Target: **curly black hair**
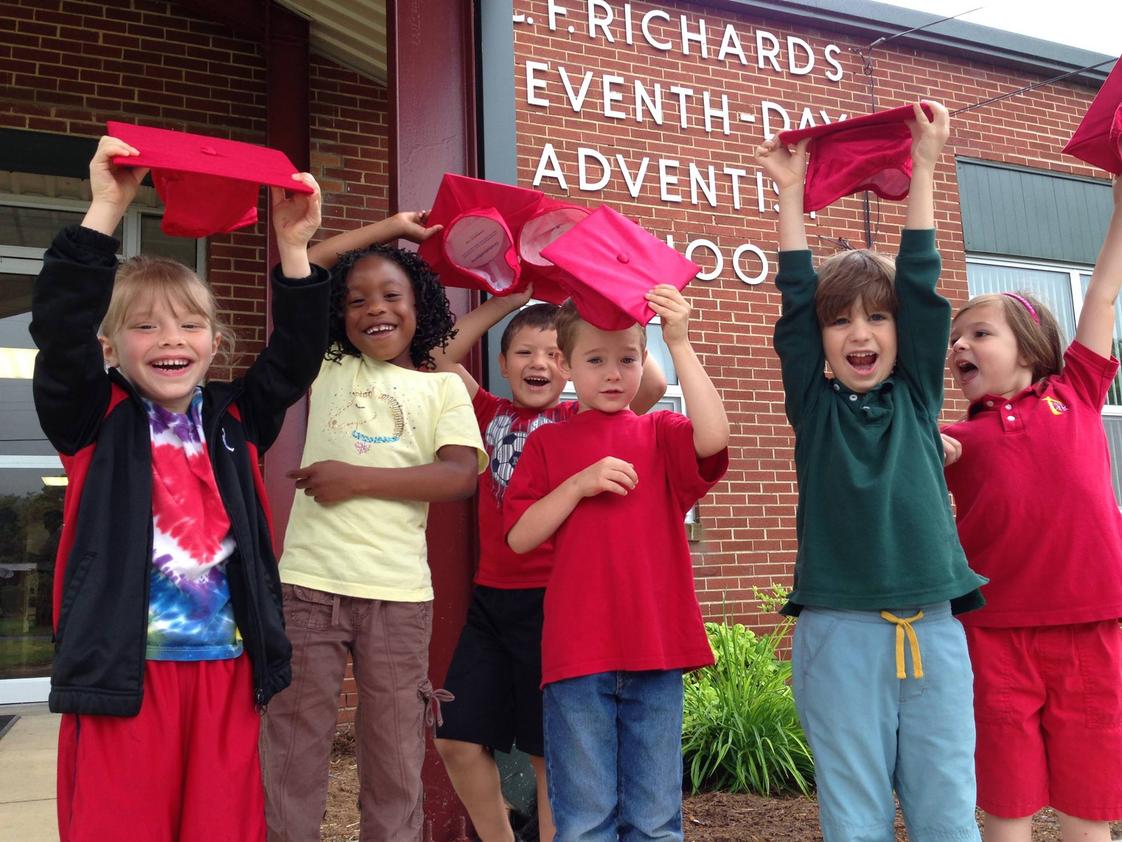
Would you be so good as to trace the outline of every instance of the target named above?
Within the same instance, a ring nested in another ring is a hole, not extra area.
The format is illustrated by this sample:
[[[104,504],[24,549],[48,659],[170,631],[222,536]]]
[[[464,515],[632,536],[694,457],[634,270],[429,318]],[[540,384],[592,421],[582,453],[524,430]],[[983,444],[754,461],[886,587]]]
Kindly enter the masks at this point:
[[[437,347],[444,348],[455,334],[453,315],[443,287],[428,264],[414,252],[379,244],[341,254],[330,272],[331,293],[329,334],[331,342],[325,358],[338,363],[344,355],[361,356],[360,352],[346,336],[344,311],[347,293],[347,278],[354,265],[365,257],[378,256],[396,263],[409,278],[414,295],[416,318],[416,330],[409,347],[410,359],[416,369],[431,370],[436,366],[430,352]]]

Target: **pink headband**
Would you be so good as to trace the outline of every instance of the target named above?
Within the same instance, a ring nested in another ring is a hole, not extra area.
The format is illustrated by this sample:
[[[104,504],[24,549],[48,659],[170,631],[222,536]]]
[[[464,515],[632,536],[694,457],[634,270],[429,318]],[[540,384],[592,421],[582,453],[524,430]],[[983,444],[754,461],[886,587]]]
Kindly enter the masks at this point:
[[[1038,313],[1030,302],[1024,297],[1016,293],[1010,292],[1004,292],[1002,294],[1019,302],[1028,312],[1034,322],[1038,325],[1040,325],[1040,319]]]

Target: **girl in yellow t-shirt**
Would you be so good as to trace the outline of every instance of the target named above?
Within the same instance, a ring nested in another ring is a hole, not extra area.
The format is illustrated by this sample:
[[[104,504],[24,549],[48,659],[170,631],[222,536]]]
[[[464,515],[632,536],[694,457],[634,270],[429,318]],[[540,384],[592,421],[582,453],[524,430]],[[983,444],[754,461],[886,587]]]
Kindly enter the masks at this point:
[[[426,263],[411,252],[380,245],[340,254],[332,269],[331,347],[311,390],[303,466],[292,473],[297,489],[280,565],[287,633],[293,645],[293,682],[269,707],[265,724],[264,759],[269,832],[284,838],[317,838],[326,800],[329,756],[347,655],[351,655],[359,699],[355,723],[360,788],[361,836],[373,839],[415,839],[421,836],[425,709],[434,691],[427,675],[433,595],[425,541],[428,502],[470,497],[487,460],[467,391],[456,374],[432,373],[431,349],[445,344],[452,334],[453,317],[443,289]],[[423,239],[437,229],[423,227],[424,214],[400,214],[385,221],[385,238]],[[329,264],[336,247],[354,233],[323,242],[312,254],[315,261]]]

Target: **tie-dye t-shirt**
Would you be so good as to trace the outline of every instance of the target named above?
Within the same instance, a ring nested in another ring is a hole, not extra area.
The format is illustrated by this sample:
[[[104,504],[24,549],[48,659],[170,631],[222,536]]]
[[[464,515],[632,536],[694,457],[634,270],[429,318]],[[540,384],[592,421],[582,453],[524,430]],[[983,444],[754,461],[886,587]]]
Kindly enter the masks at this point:
[[[233,614],[225,564],[235,545],[207,452],[201,418],[202,392],[198,389],[186,414],[179,414],[146,400],[151,435],[152,457],[153,564],[151,569],[146,657],[151,660],[186,661],[227,659],[240,656],[242,649]]]

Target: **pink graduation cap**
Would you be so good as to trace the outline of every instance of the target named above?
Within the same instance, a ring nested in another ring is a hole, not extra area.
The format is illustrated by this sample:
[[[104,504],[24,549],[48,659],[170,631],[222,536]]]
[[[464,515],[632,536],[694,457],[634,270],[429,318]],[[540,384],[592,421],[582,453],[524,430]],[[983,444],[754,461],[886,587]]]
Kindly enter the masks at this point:
[[[107,121],[107,133],[137,148],[139,156],[118,156],[113,160],[117,166],[150,167],[154,187],[166,207],[161,228],[167,235],[197,238],[230,231],[256,223],[259,184],[277,186],[293,192],[312,193],[312,188],[290,177],[298,171],[283,151],[231,140],[112,121]]]
[[[907,122],[915,119],[913,107],[908,105],[838,122],[780,133],[779,140],[785,145],[796,145],[805,138],[811,138],[804,193],[804,210],[808,212],[820,210],[842,197],[869,189],[884,199],[895,201],[903,199],[909,192],[912,167],[910,152],[912,139]],[[929,119],[933,119],[931,108],[924,103],[923,108]]]
[[[552,199],[537,191],[450,173],[445,173],[428,218],[429,225],[442,224],[443,230],[420,245],[420,252],[446,286],[479,289],[499,296],[521,291],[533,282],[535,298],[561,304],[569,295],[561,282],[563,273],[541,255],[541,250],[589,212],[584,209]]]
[[[645,325],[655,316],[644,295],[657,284],[670,283],[681,291],[701,269],[635,223],[606,206],[602,206],[542,250],[543,255],[568,274],[567,282],[574,303],[583,319],[604,330],[623,330],[637,323]]]
[[[1077,129],[1062,151],[1114,174],[1122,174],[1122,61],[1117,61],[1086,113]]]

